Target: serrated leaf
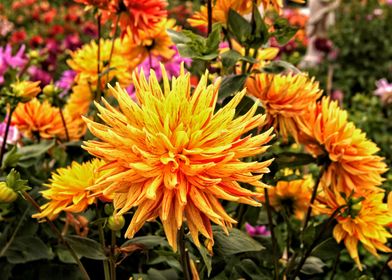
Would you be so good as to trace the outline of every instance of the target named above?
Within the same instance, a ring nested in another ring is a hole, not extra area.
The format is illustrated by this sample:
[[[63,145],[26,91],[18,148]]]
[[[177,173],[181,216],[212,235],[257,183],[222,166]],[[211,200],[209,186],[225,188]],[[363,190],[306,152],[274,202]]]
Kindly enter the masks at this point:
[[[20,237],[16,237],[12,243],[9,247],[4,255],[5,255],[9,263],[15,264],[24,263],[37,260],[44,259],[50,259],[54,256],[50,248],[40,239],[38,237],[28,236],[22,236]]]
[[[235,11],[232,9],[229,10],[228,19],[228,27],[229,31],[237,40],[239,42],[242,44],[246,42],[249,38],[251,36],[252,28],[249,22],[239,14]]]
[[[244,87],[245,82],[247,78],[247,75],[234,75],[230,76],[224,77],[221,83],[218,95],[219,95],[219,98],[224,98],[229,96],[237,92],[241,91]]]
[[[149,236],[145,236],[135,237],[125,242],[120,246],[123,247],[124,247],[131,244],[140,244],[147,248],[147,249],[151,249],[156,246],[168,246],[168,244],[165,238],[160,236],[148,235]]]
[[[213,230],[215,243],[214,250],[217,255],[224,256],[234,255],[239,253],[260,251],[264,249],[262,245],[250,237],[245,233],[239,230],[234,228],[230,231],[228,236],[218,227],[214,225]]]
[[[107,259],[107,258],[104,252],[101,244],[94,240],[88,238],[75,235],[69,235],[64,237],[64,238],[69,244],[76,253],[78,256],[96,260],[103,260]]]

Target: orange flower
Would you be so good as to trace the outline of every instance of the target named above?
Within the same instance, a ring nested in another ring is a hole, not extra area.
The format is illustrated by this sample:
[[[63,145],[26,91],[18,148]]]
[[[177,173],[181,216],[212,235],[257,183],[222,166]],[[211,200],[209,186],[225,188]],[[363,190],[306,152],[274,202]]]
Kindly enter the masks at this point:
[[[110,5],[109,5],[112,0],[74,0],[75,2],[80,3],[86,5],[97,7],[97,8],[105,10],[109,9]]]
[[[178,78],[173,78],[170,86],[166,71],[162,66],[163,86],[162,90],[153,70],[148,82],[143,74],[133,77],[139,105],[132,100],[127,93],[118,86],[110,90],[118,102],[120,110],[114,108],[104,100],[105,108],[97,104],[104,125],[86,120],[89,130],[102,141],[86,141],[83,147],[90,153],[108,162],[107,168],[113,168],[111,172],[97,184],[96,188],[104,188],[103,194],[114,194],[114,205],[118,216],[135,207],[136,209],[125,236],[131,238],[146,222],[159,217],[169,242],[175,251],[177,247],[177,233],[185,218],[194,242],[199,246],[199,232],[213,243],[213,236],[210,220],[226,229],[236,222],[225,211],[218,199],[222,199],[259,206],[260,202],[254,201],[261,195],[240,186],[239,181],[258,187],[266,187],[259,179],[268,171],[271,160],[263,162],[242,162],[241,158],[253,156],[265,152],[268,147],[264,146],[271,138],[272,130],[253,137],[249,135],[241,138],[243,134],[264,123],[265,117],[261,115],[255,115],[257,104],[245,115],[235,118],[235,110],[246,91],[237,94],[226,106],[215,112],[215,108],[218,95],[218,84],[207,86],[208,77],[204,74],[195,90],[191,92],[190,77],[189,73],[185,74],[183,66]]]
[[[377,191],[376,187],[381,185],[383,181],[381,174],[387,171],[387,167],[382,158],[374,154],[380,151],[376,144],[367,139],[365,134],[352,123],[347,121],[347,112],[339,108],[337,101],[332,102],[327,98],[323,98],[321,102],[311,105],[308,113],[298,118],[297,121],[300,131],[299,136],[300,142],[304,143],[309,151],[310,151],[316,156],[326,154],[331,162],[322,179],[325,185],[330,186],[339,192],[343,192],[349,195],[353,190],[360,193],[366,190]]]
[[[49,102],[45,101],[41,103],[35,98],[27,103],[19,103],[12,116],[11,124],[15,126],[27,137],[32,138],[37,134],[42,138],[47,139],[57,137],[61,139],[66,139],[66,134],[59,110],[59,109],[50,105]],[[70,140],[77,140],[85,133],[85,126],[81,118],[73,118],[65,109],[63,112]]]
[[[358,242],[361,242],[365,248],[373,255],[378,256],[377,250],[385,252],[391,252],[392,250],[385,245],[387,239],[392,237],[392,235],[386,230],[385,226],[392,222],[392,216],[386,204],[382,202],[385,193],[368,193],[361,197],[356,197],[344,198],[337,192],[333,192],[329,190],[324,192],[325,196],[318,200],[326,206],[318,210],[329,215],[337,211],[336,221],[338,222],[333,231],[333,235],[339,244],[343,240],[348,251],[351,257],[356,263],[361,271],[362,268],[358,254]]]
[[[271,206],[277,211],[286,211],[286,214],[290,215],[294,215],[298,220],[302,220],[308,208],[311,196],[313,185],[313,179],[309,176],[305,179],[300,179],[289,181],[278,181],[277,185],[273,188],[269,189],[268,196],[269,194],[270,202]]]
[[[263,73],[253,75],[247,79],[246,85],[249,93],[259,99],[266,110],[269,124],[274,126],[286,140],[290,134],[296,139],[298,139],[298,128],[295,118],[306,113],[308,108],[309,104],[315,103],[317,99],[321,96],[322,92],[319,88],[318,83],[313,79],[309,79],[307,75],[301,74],[294,75],[290,74],[285,75],[279,74],[268,74]]]
[[[72,92],[70,95],[69,99],[67,100],[66,109],[69,114],[74,118],[77,118],[88,113],[90,105],[93,100],[93,95],[90,88],[88,84],[79,84],[72,87]]]
[[[96,201],[97,197],[91,197],[92,191],[88,190],[90,186],[94,185],[96,181],[108,171],[98,171],[99,168],[105,164],[102,160],[94,159],[91,161],[80,164],[76,162],[65,168],[59,168],[53,173],[49,184],[44,185],[49,188],[41,192],[43,197],[50,201],[41,206],[42,212],[34,214],[33,217],[40,219],[47,217],[52,220],[56,218],[62,211],[76,213],[83,212],[88,206]],[[102,199],[107,200],[107,197],[101,197]]]
[[[148,33],[152,32],[156,32],[159,23],[167,17],[167,0],[111,0],[111,8],[107,11],[103,11],[103,20],[111,19],[113,28],[115,28],[115,22],[117,17],[120,16],[118,21],[123,37],[129,29],[135,41],[138,41],[140,32]]]

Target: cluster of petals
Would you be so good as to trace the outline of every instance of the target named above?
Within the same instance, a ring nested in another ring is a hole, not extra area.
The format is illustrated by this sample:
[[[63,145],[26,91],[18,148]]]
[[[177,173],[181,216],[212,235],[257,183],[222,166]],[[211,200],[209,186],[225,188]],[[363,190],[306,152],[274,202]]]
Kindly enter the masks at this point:
[[[96,159],[80,164],[74,161],[70,166],[64,168],[60,168],[53,172],[48,184],[44,184],[48,189],[41,191],[43,197],[49,201],[40,207],[42,212],[34,214],[33,217],[36,218],[41,219],[46,217],[52,220],[56,218],[63,211],[67,212],[78,213],[83,212],[90,205],[95,202],[97,198],[107,201],[111,199],[107,197],[92,196],[93,193],[88,188],[93,185],[103,175],[108,171],[99,171],[98,169],[105,164],[102,160]]]
[[[392,214],[386,203],[383,203],[384,193],[379,193],[369,192],[360,197],[356,194],[348,199],[356,199],[359,201],[349,207],[347,197],[343,197],[341,193],[328,189],[326,189],[318,199],[320,203],[318,208],[321,212],[332,216],[335,211],[337,223],[333,230],[333,235],[339,244],[342,240],[343,241],[351,257],[356,263],[359,269],[362,270],[362,267],[358,253],[358,242],[361,242],[365,249],[369,251],[372,255],[378,256],[377,250],[384,252],[391,252],[392,250],[385,245],[388,239],[392,237],[392,234],[387,230],[386,226],[392,223]]]
[[[60,112],[60,108],[54,107],[47,101],[40,102],[36,97],[30,101],[26,103],[19,103],[12,115],[11,124],[17,127],[20,132],[26,137],[32,138],[37,136],[44,139],[50,139],[55,138],[66,139],[67,135]],[[64,120],[70,140],[78,140],[84,133],[86,128],[83,121],[79,116],[75,118],[70,115],[66,108],[63,111]]]
[[[315,104],[317,100],[321,96],[322,92],[319,88],[319,84],[304,74],[272,74],[261,73],[252,75],[248,78],[246,84],[248,92],[260,100],[267,113],[268,124],[274,126],[283,138],[287,139],[290,134],[294,139],[298,139],[298,127],[296,118],[307,114],[309,104]]]
[[[348,195],[352,192],[360,193],[364,191],[380,191],[379,187],[383,181],[381,174],[387,171],[387,167],[382,157],[375,155],[379,150],[376,144],[366,138],[366,134],[359,129],[351,122],[347,121],[347,112],[341,109],[336,101],[332,101],[328,98],[324,98],[319,102],[311,105],[308,113],[298,118],[297,122],[299,126],[300,135],[299,136],[300,142],[304,143],[308,150],[312,152],[315,156],[321,156],[326,155],[331,162],[324,174],[322,179],[325,185],[339,192],[343,192]]]
[[[12,46],[9,44],[5,45],[7,46],[0,47],[0,85],[4,83],[4,75],[9,68],[14,68],[12,69],[18,68],[20,69],[24,67],[24,66],[27,62],[27,60],[24,53],[25,49],[25,45],[21,46],[15,55],[12,54]]]
[[[177,233],[186,219],[193,241],[199,246],[199,232],[213,243],[211,221],[221,226],[226,230],[236,221],[228,215],[218,200],[221,199],[258,206],[260,195],[241,186],[241,182],[257,187],[267,187],[260,180],[267,170],[271,160],[260,162],[242,162],[241,158],[257,155],[266,151],[271,137],[272,129],[253,137],[249,135],[241,138],[243,134],[263,124],[266,116],[256,115],[257,103],[244,115],[235,118],[236,108],[246,91],[239,93],[224,107],[215,112],[219,86],[216,84],[207,86],[207,75],[203,76],[195,90],[191,93],[190,75],[182,68],[179,77],[173,77],[171,86],[166,72],[162,67],[163,91],[153,70],[147,82],[143,72],[133,77],[136,91],[137,103],[131,99],[126,91],[119,86],[109,89],[118,102],[119,110],[103,100],[104,107],[96,103],[103,125],[86,119],[89,129],[100,141],[93,140],[85,142],[83,147],[91,154],[106,161],[110,172],[99,181],[94,188],[103,189],[103,195],[113,195],[115,209],[119,216],[136,207],[134,214],[125,236],[131,238],[145,223],[159,217],[169,242],[175,251],[177,247]]]

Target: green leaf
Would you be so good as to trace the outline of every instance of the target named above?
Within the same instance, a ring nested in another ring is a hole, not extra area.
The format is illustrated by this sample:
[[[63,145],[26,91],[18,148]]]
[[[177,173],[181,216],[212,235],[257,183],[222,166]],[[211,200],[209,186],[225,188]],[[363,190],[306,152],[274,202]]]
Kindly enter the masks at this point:
[[[30,189],[27,184],[29,182],[26,180],[22,180],[19,173],[14,169],[13,168],[7,176],[6,179],[7,186],[15,191],[21,191],[28,190]]]
[[[156,246],[168,246],[168,244],[165,238],[160,236],[148,235],[149,236],[145,236],[135,237],[125,242],[120,246],[123,247],[124,247],[131,244],[140,244],[144,246],[148,249],[151,249]]]
[[[20,159],[22,155],[18,153],[17,154],[17,150],[16,146],[13,146],[12,149],[7,152],[4,156],[3,164],[2,165],[2,169],[4,169],[8,167],[15,167]]]
[[[37,260],[44,259],[50,259],[54,256],[50,248],[40,239],[38,237],[28,236],[23,236],[21,237],[16,237],[4,255],[6,256],[9,263],[15,264],[24,263]]]
[[[302,237],[305,248],[309,247],[315,238],[316,232],[316,230],[314,226],[310,225],[304,231],[302,235]]]
[[[201,247],[197,247],[199,251],[205,265],[207,269],[207,273],[208,277],[209,277],[212,270],[212,257],[209,253],[207,249],[203,246],[199,246]]]
[[[262,270],[261,272],[260,266],[256,264],[253,260],[249,259],[242,259],[240,263],[235,266],[236,271],[245,279],[270,280],[272,275],[265,275]]]
[[[55,141],[54,140],[48,141],[43,140],[38,144],[30,145],[22,147],[18,149],[18,153],[22,155],[20,159],[22,161],[34,158],[36,158],[44,154],[55,145]]]
[[[94,240],[88,238],[75,235],[69,235],[64,237],[64,238],[69,244],[76,253],[78,256],[85,257],[90,259],[99,260],[103,260],[107,259],[107,258],[104,252],[101,244]]]
[[[301,273],[308,275],[311,275],[323,273],[323,267],[326,265],[318,258],[313,256],[309,256],[306,260],[301,270]]]
[[[235,11],[232,9],[229,10],[228,19],[228,29],[231,34],[236,38],[239,43],[243,44],[248,40],[251,35],[252,31],[252,28],[249,22],[239,14]]]
[[[250,44],[250,47],[257,49],[268,41],[269,36],[268,29],[261,15],[257,6],[258,5],[253,5],[253,13],[252,13],[254,24],[254,29],[256,29],[252,32],[253,36],[252,40]]]
[[[206,48],[206,53],[217,53],[219,48],[219,44],[221,40],[221,30],[222,28],[220,24],[214,24],[212,28],[212,32],[209,35],[206,41],[206,45],[207,49]]]
[[[275,161],[278,165],[280,169],[284,168],[289,167],[291,168],[305,165],[316,162],[316,159],[311,156],[311,155],[303,153],[285,152],[281,152],[283,153],[276,154],[274,155],[275,159]]]
[[[239,230],[234,228],[230,231],[228,236],[224,233],[220,227],[214,226],[213,229],[215,243],[214,250],[217,255],[224,256],[234,255],[239,253],[260,251],[264,249],[262,245],[250,237],[245,233]]]
[[[75,259],[72,256],[69,250],[68,250],[63,246],[58,246],[55,251],[57,255],[61,262],[66,263],[76,263]]]
[[[274,28],[275,30],[273,34],[275,37],[279,44],[283,45],[287,43],[296,33],[298,30],[298,28],[291,26],[287,20],[288,19],[281,18],[277,18],[274,23]]]
[[[260,70],[263,72],[273,74],[278,74],[286,71],[294,73],[300,73],[301,71],[293,65],[287,62],[283,61],[273,61],[269,63]]]
[[[175,269],[158,270],[154,268],[150,268],[147,272],[148,276],[148,279],[153,280],[174,280],[179,279],[179,278]]]
[[[230,76],[227,76],[222,80],[218,95],[219,95],[219,98],[224,98],[229,96],[237,92],[241,91],[244,87],[245,82],[247,78],[247,75],[234,75]]]
[[[336,258],[339,252],[340,251],[339,246],[335,239],[331,237],[327,239],[318,244],[312,251],[312,255],[317,257],[323,260],[327,260]]]
[[[221,54],[222,64],[224,68],[229,68],[233,67],[242,56],[240,53],[234,50],[230,50]]]

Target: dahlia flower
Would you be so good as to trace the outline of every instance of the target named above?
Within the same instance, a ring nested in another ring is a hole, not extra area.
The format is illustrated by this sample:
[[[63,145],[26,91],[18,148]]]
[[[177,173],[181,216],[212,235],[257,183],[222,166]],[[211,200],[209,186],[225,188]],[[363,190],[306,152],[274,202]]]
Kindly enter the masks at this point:
[[[11,84],[11,88],[14,95],[19,98],[23,102],[27,102],[36,97],[41,91],[40,86],[39,88],[40,81],[33,82],[29,81],[18,81],[16,82]]]
[[[333,235],[338,243],[343,241],[351,257],[356,263],[361,271],[362,269],[358,253],[358,242],[362,243],[365,249],[369,251],[372,255],[378,256],[377,250],[384,252],[391,252],[392,250],[385,245],[387,239],[392,237],[385,227],[392,222],[392,216],[387,204],[382,202],[385,193],[367,193],[363,196],[357,197],[344,198],[340,193],[327,190],[322,198],[319,198],[320,204],[324,204],[324,207],[319,207],[320,212],[330,215],[337,213],[336,219],[337,223],[333,230]]]
[[[376,144],[366,138],[366,134],[359,129],[351,122],[347,121],[347,112],[339,108],[337,101],[331,102],[329,98],[323,98],[321,102],[310,106],[308,113],[300,117],[296,121],[299,127],[299,139],[313,155],[317,156],[326,155],[331,162],[328,168],[323,175],[322,180],[326,186],[330,186],[335,190],[339,192],[343,192],[349,195],[352,191],[361,192],[366,190],[377,191],[377,187],[381,185],[383,181],[381,174],[387,171],[387,167],[382,158],[376,155],[379,150]]]
[[[0,47],[0,85],[4,83],[4,75],[9,68],[14,68],[12,69],[18,68],[20,69],[24,67],[24,66],[27,62],[27,60],[24,55],[25,47],[23,44],[15,55],[12,55],[12,48],[10,44],[8,44],[4,47]]]
[[[306,113],[308,108],[309,104],[315,103],[317,99],[321,96],[322,92],[319,88],[318,82],[315,82],[314,79],[309,79],[307,75],[301,74],[294,75],[290,74],[285,75],[279,74],[271,74],[262,73],[253,75],[247,79],[246,85],[249,93],[259,99],[266,111],[269,124],[274,126],[285,140],[291,134],[297,141],[298,137],[298,128],[295,118]]]
[[[153,70],[147,82],[143,72],[133,76],[138,103],[134,102],[119,85],[109,89],[118,102],[120,109],[116,109],[104,100],[104,107],[96,103],[103,125],[86,119],[89,130],[101,141],[86,141],[83,147],[91,154],[108,162],[107,167],[112,169],[94,188],[103,189],[103,195],[113,195],[116,215],[121,215],[136,207],[135,212],[125,235],[130,238],[148,221],[159,217],[169,242],[173,249],[177,250],[177,234],[185,218],[195,244],[200,245],[198,236],[199,232],[213,244],[211,221],[221,226],[226,230],[236,221],[226,213],[218,199],[223,199],[256,206],[261,206],[257,199],[261,195],[241,186],[240,182],[257,187],[267,187],[260,180],[263,174],[269,172],[268,167],[272,160],[261,162],[242,162],[241,158],[253,156],[265,152],[269,146],[264,146],[272,137],[272,129],[259,135],[240,137],[245,133],[263,124],[266,116],[256,115],[257,102],[246,115],[235,118],[236,108],[246,91],[237,94],[226,106],[215,112],[219,84],[207,85],[207,75],[203,76],[195,90],[191,93],[190,74],[185,74],[183,67],[179,76],[173,78],[170,86],[166,71],[162,67],[163,85],[162,90]]]
[[[88,113],[90,106],[90,105],[94,98],[90,88],[89,85],[85,84],[78,84],[72,87],[72,92],[69,96],[65,109],[73,118],[77,118]]]
[[[40,207],[43,212],[34,214],[33,217],[40,219],[46,217],[52,220],[56,218],[62,211],[76,213],[83,212],[90,205],[96,201],[99,197],[90,195],[94,193],[88,189],[91,186],[98,180],[100,176],[104,175],[108,171],[98,171],[99,168],[105,164],[102,160],[94,159],[91,161],[80,164],[74,161],[70,166],[64,168],[60,168],[53,172],[49,184],[44,184],[48,189],[41,191],[43,197],[49,201]],[[101,197],[102,199],[107,200],[107,197]]]
[[[32,138],[36,135],[45,139],[49,139],[57,137],[61,139],[66,139],[66,134],[59,110],[58,108],[51,106],[47,101],[41,102],[35,98],[27,103],[19,103],[12,115],[11,124],[17,127],[22,134],[27,137]],[[81,118],[73,118],[65,109],[63,113],[69,137],[72,140],[77,140],[85,133],[85,126]]]

